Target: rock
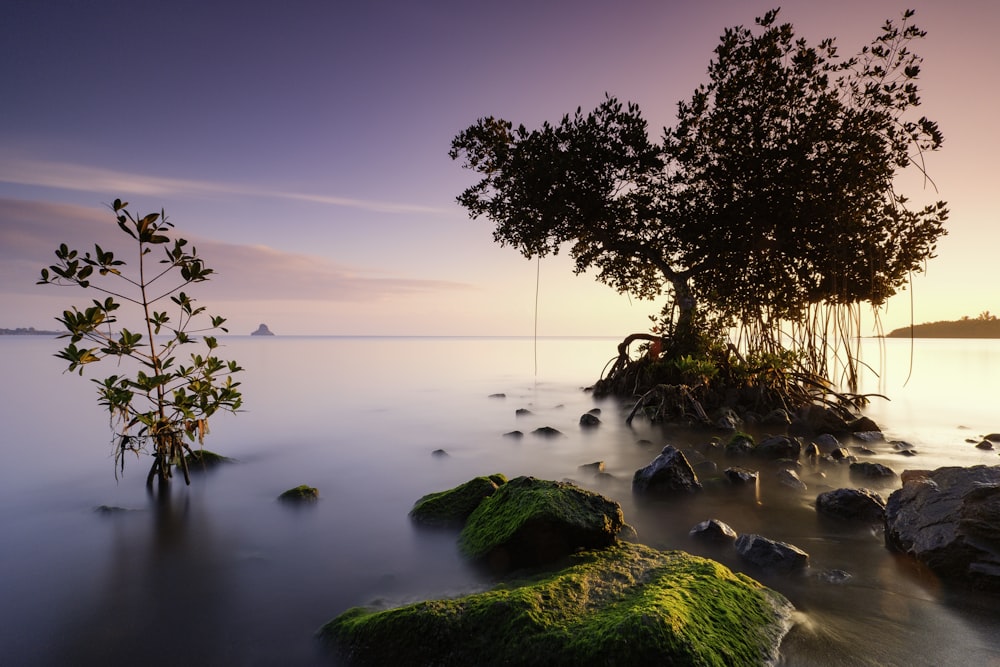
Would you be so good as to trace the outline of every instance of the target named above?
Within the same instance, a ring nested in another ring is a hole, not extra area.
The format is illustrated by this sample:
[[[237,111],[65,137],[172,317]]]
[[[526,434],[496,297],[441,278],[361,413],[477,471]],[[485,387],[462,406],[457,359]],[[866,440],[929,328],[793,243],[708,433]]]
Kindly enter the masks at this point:
[[[599,548],[612,545],[624,522],[620,504],[601,495],[582,489],[570,483],[541,480],[531,477],[518,477],[500,486],[495,493],[484,499],[469,517],[459,538],[459,549],[470,559],[488,564],[492,570],[501,572],[514,568],[551,563],[579,549]]]
[[[842,584],[852,578],[851,574],[843,570],[835,569],[827,569],[817,574],[817,578],[824,583],[833,584]]]
[[[820,455],[820,450],[816,443],[809,443],[803,446],[802,455],[809,459],[817,459]]]
[[[587,428],[591,428],[596,427],[600,425],[601,421],[597,416],[588,412],[581,415],[579,422],[581,427]]]
[[[717,519],[711,519],[700,522],[689,531],[690,536],[700,539],[715,542],[732,542],[736,540],[738,536],[735,530],[725,523]]]
[[[755,444],[753,438],[749,435],[742,433],[737,433],[732,436],[724,447],[724,451],[727,456],[737,457],[750,454],[754,450]]]
[[[983,450],[994,450],[994,444],[991,440],[985,439],[976,445],[976,448]]]
[[[529,416],[533,414],[531,410],[524,408],[519,408],[515,410],[515,416],[518,417]]]
[[[839,447],[833,450],[829,454],[830,458],[835,461],[839,461],[846,460],[853,458],[845,448]]]
[[[895,478],[896,474],[893,470],[882,464],[871,462],[855,462],[850,464],[850,475],[861,477],[868,479],[880,479]]]
[[[409,517],[416,523],[427,526],[462,527],[468,518],[484,499],[494,494],[499,487],[507,482],[505,475],[497,473],[493,475],[477,477],[465,483],[448,490],[429,494],[418,499],[409,513]]]
[[[536,429],[532,432],[533,435],[541,437],[550,438],[560,437],[564,435],[561,432],[554,428],[548,426],[544,426]]]
[[[891,549],[911,555],[944,579],[978,589],[1000,591],[1000,466],[979,466],[966,468],[948,467],[914,474],[911,470],[903,474],[904,486],[890,495],[886,508],[886,545]]]
[[[775,477],[779,483],[784,486],[795,490],[804,491],[808,488],[795,471],[785,468],[784,468],[775,472]]]
[[[605,461],[597,461],[591,463],[580,465],[578,468],[579,470],[596,474],[604,471],[605,467]]]
[[[647,466],[636,471],[633,477],[632,488],[633,492],[645,494],[659,494],[688,493],[700,490],[702,486],[684,454],[671,445],[667,445],[655,459]]]
[[[312,502],[318,500],[319,496],[318,489],[305,485],[301,485],[282,492],[278,497],[278,501],[295,503]]]
[[[275,334],[271,332],[266,324],[261,323],[255,331],[251,332],[251,336],[274,336]]]
[[[741,467],[729,467],[724,472],[724,476],[731,484],[738,485],[755,485],[758,479],[758,472],[749,470]]]
[[[351,608],[323,626],[317,635],[342,661],[361,667],[388,665],[654,665],[732,665],[773,664],[778,662],[780,641],[790,627],[791,605],[783,596],[714,561],[676,551],[663,552],[641,545],[623,543],[607,549],[574,554],[564,569],[531,578],[507,582],[490,591],[453,599],[425,601],[391,609]]]
[[[847,430],[857,436],[858,433],[882,432],[877,424],[868,417],[862,416],[847,424]]]
[[[194,472],[200,470],[210,469],[222,464],[234,462],[234,459],[203,449],[191,450],[185,457],[189,471]]]
[[[860,455],[871,456],[876,454],[876,452],[868,447],[860,446],[851,447],[851,451],[855,453]]]
[[[992,433],[984,436],[983,435],[983,439],[996,443],[1000,443],[1000,433]]]
[[[779,426],[786,427],[791,424],[791,418],[785,409],[775,409],[770,412],[761,419],[761,423],[766,426]]]
[[[879,431],[861,431],[852,433],[852,437],[862,442],[867,443],[881,442],[884,441],[884,434]]]
[[[523,432],[519,430],[515,430],[513,431],[507,432],[503,434],[503,437],[510,438],[519,439],[523,437]]]
[[[835,436],[829,433],[823,433],[812,440],[823,453],[828,453],[834,450],[841,448],[841,444]]]
[[[432,456],[440,458],[446,457],[450,456],[449,455],[446,450],[442,449],[437,449],[432,451]]]
[[[602,412],[601,408],[592,408],[586,413],[599,417],[602,413]]]
[[[804,435],[820,433],[843,433],[848,432],[848,422],[835,411],[829,408],[814,404],[805,408],[798,414],[789,427],[789,435]]]
[[[493,399],[505,399],[507,394],[503,393],[493,393],[488,396],[488,398]]]
[[[734,431],[742,425],[743,421],[735,411],[730,408],[722,408],[717,412],[713,421],[714,425],[721,430]]]
[[[738,537],[735,544],[738,555],[744,560],[753,565],[766,570],[778,572],[791,572],[804,569],[808,564],[809,558],[808,554],[797,547],[783,542],[771,540],[756,534],[743,534]]]
[[[840,519],[864,521],[876,523],[884,522],[885,512],[885,500],[876,492],[866,489],[842,488],[822,493],[816,497],[816,509],[818,513]]]
[[[757,444],[753,451],[754,455],[767,459],[798,459],[801,452],[801,443],[796,439],[782,435],[768,437]]]

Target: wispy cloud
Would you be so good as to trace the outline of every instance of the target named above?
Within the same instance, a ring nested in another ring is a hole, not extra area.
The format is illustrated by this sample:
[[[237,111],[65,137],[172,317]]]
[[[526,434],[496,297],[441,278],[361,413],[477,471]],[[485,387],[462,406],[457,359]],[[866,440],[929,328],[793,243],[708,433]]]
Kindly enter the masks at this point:
[[[414,204],[379,201],[310,193],[277,190],[237,184],[163,177],[123,172],[96,166],[13,157],[0,157],[0,181],[12,184],[85,192],[120,192],[163,197],[181,195],[197,196],[234,195],[303,201],[384,213],[448,213],[446,209]]]
[[[235,244],[182,233],[217,273],[217,278],[207,283],[201,291],[215,299],[238,300],[302,300],[348,302],[373,302],[415,294],[473,289],[471,285],[457,281],[417,279],[340,263],[321,256],[286,252],[265,246]],[[76,206],[0,198],[0,292],[11,294],[37,294],[39,289],[34,285],[41,267],[54,261],[53,251],[61,241],[82,251],[91,248],[95,240],[105,248],[120,252],[126,248],[116,248],[115,239],[124,237],[117,228],[110,212]],[[119,254],[126,259],[131,255]]]

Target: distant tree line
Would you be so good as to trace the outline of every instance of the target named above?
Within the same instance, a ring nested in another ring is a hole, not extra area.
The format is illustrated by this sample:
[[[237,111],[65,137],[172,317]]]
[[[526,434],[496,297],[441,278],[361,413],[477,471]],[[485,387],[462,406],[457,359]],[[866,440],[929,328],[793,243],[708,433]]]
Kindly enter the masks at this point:
[[[986,310],[975,318],[964,316],[959,320],[924,323],[896,329],[890,332],[886,337],[897,338],[915,337],[922,338],[1000,338],[1000,319]]]
[[[13,329],[0,328],[0,335],[38,335],[53,336],[60,335],[58,331],[41,330],[37,330],[33,327],[28,327],[26,328],[21,327]]]

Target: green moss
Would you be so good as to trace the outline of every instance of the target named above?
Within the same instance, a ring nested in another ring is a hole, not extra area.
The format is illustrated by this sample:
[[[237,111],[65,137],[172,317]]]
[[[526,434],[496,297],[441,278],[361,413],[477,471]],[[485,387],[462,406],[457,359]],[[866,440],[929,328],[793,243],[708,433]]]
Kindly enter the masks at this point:
[[[502,474],[497,473],[487,477],[483,476],[475,478],[461,485],[445,491],[428,494],[419,499],[409,513],[410,518],[420,524],[432,526],[463,526],[468,518],[484,499],[494,494],[498,487],[506,483],[508,479]]]
[[[388,610],[351,609],[323,626],[318,634],[353,665],[467,665],[571,665],[596,664],[753,665],[774,662],[791,606],[782,596],[716,562],[677,551],[663,552],[639,545],[622,543],[606,549],[579,553],[571,557],[566,568],[458,599],[428,601]]]
[[[189,469],[194,470],[211,468],[223,463],[228,463],[233,462],[233,459],[221,455],[204,449],[190,450],[185,457]]]
[[[319,497],[318,489],[305,485],[301,485],[285,491],[279,495],[278,500],[285,501],[299,502],[306,501],[316,501]]]
[[[470,516],[459,538],[459,549],[471,559],[484,559],[501,545],[548,538],[553,549],[566,548],[557,558],[579,548],[593,548],[611,545],[624,522],[621,508],[617,503],[599,494],[582,489],[570,483],[541,480],[530,477],[519,477],[498,488],[496,493],[483,501]],[[527,563],[512,554],[513,564],[533,564],[529,558]]]

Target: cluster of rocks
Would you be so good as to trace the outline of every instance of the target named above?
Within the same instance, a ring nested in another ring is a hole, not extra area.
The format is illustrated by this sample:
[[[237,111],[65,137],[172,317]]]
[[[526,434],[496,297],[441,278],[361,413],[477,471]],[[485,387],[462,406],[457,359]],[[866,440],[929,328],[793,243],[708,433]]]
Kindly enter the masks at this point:
[[[781,595],[714,561],[677,551],[666,552],[617,539],[628,530],[619,503],[570,483],[520,477],[510,480],[499,474],[474,479],[450,490],[429,494],[416,502],[409,515],[416,524],[459,528],[458,547],[468,559],[510,579],[491,590],[454,599],[429,601],[392,608],[353,608],[321,627],[319,634],[346,662],[356,665],[407,664],[732,664],[751,665],[775,663],[781,639],[790,627],[791,604]]]

